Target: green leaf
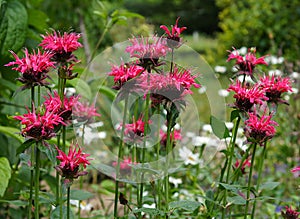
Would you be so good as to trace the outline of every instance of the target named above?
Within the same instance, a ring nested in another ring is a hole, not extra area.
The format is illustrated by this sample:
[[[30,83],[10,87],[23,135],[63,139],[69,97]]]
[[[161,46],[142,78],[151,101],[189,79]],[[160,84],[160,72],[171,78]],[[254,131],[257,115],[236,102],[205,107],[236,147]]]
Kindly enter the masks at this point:
[[[151,216],[163,216],[165,215],[164,212],[155,208],[149,208],[141,207],[143,208],[135,209],[131,212],[136,213],[138,213],[143,212],[150,215]]]
[[[56,147],[46,147],[43,145],[39,144],[39,147],[40,151],[44,152],[50,161],[51,161],[52,165],[56,165],[56,163],[57,159],[56,161],[57,152],[55,148]]]
[[[18,1],[8,1],[7,6],[0,24],[0,31],[2,34],[0,35],[1,49],[1,54],[8,54],[9,49],[10,50],[17,51],[23,46],[25,42],[27,26],[27,22],[28,18],[26,8]]]
[[[239,110],[233,110],[231,113],[230,117],[230,121],[233,121],[236,117],[237,119],[240,115],[240,114]]]
[[[261,191],[262,190],[272,190],[276,188],[280,183],[281,182],[267,182],[263,184],[260,186]]]
[[[116,92],[112,89],[106,86],[102,86],[99,88],[99,92],[106,95],[110,100],[115,100],[116,96]]]
[[[238,188],[240,188],[240,186],[238,185],[232,185],[223,183],[219,183],[222,187],[229,191],[233,191],[231,192],[238,194]]]
[[[92,96],[92,93],[89,85],[83,80],[78,78],[75,78],[71,80],[68,80],[68,83],[73,86],[76,90],[76,92],[82,96],[83,97],[89,100],[91,100]]]
[[[27,206],[28,204],[28,202],[27,201],[15,200],[0,200],[0,203],[7,203],[17,206]]]
[[[227,197],[227,202],[237,205],[244,205],[246,204],[246,200],[242,197],[238,195],[239,196]]]
[[[85,200],[93,197],[94,195],[91,193],[87,191],[81,190],[71,190],[70,195],[70,199],[77,200]]]
[[[201,206],[201,203],[196,201],[195,201],[181,200],[183,201],[178,201],[170,202],[169,204],[169,208],[172,209],[179,208],[184,210],[193,212],[196,209]]]
[[[214,133],[217,137],[221,139],[225,138],[230,137],[229,131],[224,122],[220,120],[213,116],[211,116],[210,119],[210,123],[212,127],[212,129]]]
[[[28,9],[28,25],[29,25],[40,31],[46,31],[44,30],[48,28],[47,22],[48,18],[46,14],[43,12],[39,10],[33,9]]]
[[[10,177],[11,177],[11,168],[8,159],[5,157],[1,157],[0,160],[0,192],[0,196],[1,198],[4,194],[8,185]]]
[[[63,212],[62,210],[63,215],[60,215],[60,206],[58,206],[51,212],[50,219],[66,218],[67,218],[67,208],[66,206],[62,206],[62,208]],[[73,219],[75,218],[72,209],[70,209],[71,213],[70,211],[70,218],[68,219]]]
[[[37,142],[33,139],[29,139],[27,140],[23,143],[17,148],[16,155],[20,154],[21,153],[22,153],[34,143]]]
[[[24,138],[21,136],[17,134],[20,133],[20,130],[13,127],[1,126],[0,127],[0,132],[5,134],[17,140],[21,143],[23,142]]]

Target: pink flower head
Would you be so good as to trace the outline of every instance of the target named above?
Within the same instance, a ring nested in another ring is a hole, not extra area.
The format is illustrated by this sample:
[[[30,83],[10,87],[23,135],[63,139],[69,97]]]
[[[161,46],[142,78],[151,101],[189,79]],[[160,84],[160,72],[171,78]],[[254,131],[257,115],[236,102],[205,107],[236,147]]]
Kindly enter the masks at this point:
[[[137,78],[137,83],[139,86],[140,90],[144,93],[144,97],[146,97],[147,93],[150,93],[150,97],[152,102],[152,105],[155,106],[159,104],[162,104],[169,107],[169,103],[179,104],[185,106],[184,96],[188,94],[192,94],[191,90],[187,89],[183,86],[185,84],[183,80],[177,80],[178,75],[173,76],[171,73],[166,75],[153,73],[149,74],[145,73]]]
[[[173,80],[176,80],[176,82],[179,82],[181,86],[188,90],[193,86],[196,88],[200,88],[202,86],[198,84],[195,81],[196,76],[192,75],[191,71],[186,69],[181,70],[177,67],[175,65],[173,72],[171,73],[170,74]]]
[[[257,85],[251,86],[253,87],[243,86],[242,83],[238,80],[237,79],[236,84],[231,84],[227,90],[229,91],[233,91],[235,92],[234,96],[235,100],[234,107],[242,111],[246,112],[250,111],[254,104],[262,104],[264,100],[268,100],[263,89],[262,89]]]
[[[246,124],[245,131],[245,136],[247,137],[248,141],[258,143],[261,145],[266,141],[274,136],[276,132],[276,130],[274,126],[278,126],[278,125],[275,121],[271,120],[272,116],[272,115],[267,116],[263,114],[260,118],[256,113],[249,113],[249,119],[245,121],[245,126]]]
[[[94,105],[89,105],[89,104],[85,102],[86,103],[77,102],[74,106],[73,113],[74,117],[80,122],[92,123],[93,117],[99,117],[101,116],[98,112],[97,114],[97,110]]]
[[[39,86],[48,85],[45,81],[45,79],[49,77],[47,73],[51,67],[55,67],[55,63],[50,60],[52,56],[53,55],[49,52],[44,52],[42,53],[39,49],[37,53],[33,50],[33,54],[29,54],[27,49],[25,49],[24,52],[25,53],[25,57],[24,58],[20,58],[12,51],[10,51],[16,60],[8,63],[4,66],[10,66],[17,65],[17,67],[13,67],[12,69],[22,73],[22,76],[17,79],[24,84],[23,89],[30,88],[35,86]]]
[[[286,206],[285,206],[286,211],[284,212],[282,211],[281,213],[284,219],[296,219],[300,218],[298,217],[300,214],[300,212],[296,212],[298,211],[292,209],[292,207]]]
[[[170,142],[171,142],[173,147],[177,146],[176,145],[176,141],[181,140],[182,138],[181,131],[179,130],[174,129],[174,131],[175,132],[171,133],[170,138]],[[162,130],[160,130],[160,138],[161,138],[160,142],[163,147],[166,148],[167,142],[167,133]]]
[[[297,176],[300,177],[300,166],[294,168],[290,171],[293,173]]]
[[[180,18],[181,17],[178,17],[174,26],[172,24],[171,28],[171,32],[165,25],[161,25],[160,28],[163,29],[168,36],[167,39],[168,39],[167,43],[170,48],[178,48],[181,44],[181,40],[180,35],[183,31],[187,29],[187,27],[178,27],[178,22]]]
[[[77,61],[76,57],[72,55],[72,51],[73,52],[79,48],[82,47],[82,44],[78,42],[78,41],[81,36],[80,34],[74,33],[66,33],[66,31],[63,35],[59,32],[53,31],[53,33],[51,34],[47,33],[47,35],[42,35],[43,40],[42,41],[40,45],[44,50],[51,51],[54,55],[53,59],[59,62],[62,62]]]
[[[127,64],[128,63],[124,64],[123,63],[119,66],[112,66],[111,73],[110,71],[109,76],[113,76],[114,77],[114,81],[116,85],[116,86],[113,87],[118,90],[128,81],[136,77],[141,74],[144,70],[144,68],[140,66],[137,65]]]
[[[130,54],[131,57],[135,57],[139,59],[140,63],[141,66],[145,67],[153,65],[153,66],[157,66],[159,65],[158,61],[160,57],[164,57],[170,49],[169,48],[166,44],[166,40],[160,37],[153,36],[152,38],[135,38],[129,39],[132,45],[126,47],[125,51]]]
[[[243,74],[251,76],[253,76],[253,72],[256,66],[257,65],[261,64],[264,65],[268,65],[266,61],[264,60],[265,56],[258,58],[256,58],[255,53],[256,53],[256,49],[254,48],[249,49],[249,51],[244,57],[240,55],[239,55],[238,51],[234,48],[233,49],[235,50],[231,51],[227,51],[230,52],[227,61],[234,59],[236,60],[236,64],[240,73],[238,74]]]
[[[282,78],[279,76],[277,77],[273,75],[274,76],[265,76],[261,78],[260,79],[260,87],[262,87],[265,91],[266,95],[268,98],[268,102],[278,103],[278,102],[282,103],[286,103],[285,101],[281,99],[281,95],[286,92],[291,91],[292,91],[291,82],[289,78]]]
[[[246,174],[245,168],[247,167],[251,167],[251,162],[249,158],[247,158],[242,164],[240,169],[242,173],[242,174]],[[241,160],[240,162],[240,160],[236,160],[235,164],[234,165],[235,168],[238,168],[240,165]]]
[[[73,145],[70,145],[68,155],[67,155],[62,151],[60,149],[56,148],[58,152],[58,156],[55,157],[60,161],[62,162],[54,168],[66,179],[72,182],[73,180],[74,179],[79,177],[80,176],[85,175],[88,173],[85,171],[81,171],[80,173],[79,168],[81,164],[85,168],[87,167],[86,166],[90,164],[89,160],[86,158],[91,155],[83,153],[82,151],[77,144],[76,144],[74,148],[73,149]]]
[[[50,112],[46,110],[44,114],[38,113],[36,113],[34,109],[31,113],[28,109],[28,113],[23,115],[24,116],[14,116],[13,118],[21,121],[21,124],[25,126],[22,130],[21,134],[25,137],[31,138],[36,140],[37,141],[44,140],[48,140],[55,136],[55,127],[61,124],[65,125],[62,118],[57,114]]]
[[[131,170],[131,166],[129,166],[136,163],[134,161],[133,163],[130,157],[124,157],[123,160],[120,161],[120,170],[123,171],[127,172]],[[114,161],[112,164],[115,168],[118,164],[118,162]]]
[[[129,135],[131,137],[135,137],[135,135],[140,136],[144,136],[144,133],[145,123],[142,118],[141,116],[138,120],[135,120],[135,118],[133,118],[133,123],[125,124],[125,128],[124,133],[125,135]],[[151,121],[147,122],[150,123],[151,123]]]
[[[55,90],[54,92],[54,96],[52,96],[49,92],[48,96],[43,97],[45,98],[45,100],[44,105],[47,111],[52,112],[59,115],[62,117],[66,125],[72,118],[71,119],[72,114],[72,109],[78,102],[78,96],[76,97],[72,96],[70,97],[66,97],[64,94],[63,103],[62,105],[61,99],[57,92]]]

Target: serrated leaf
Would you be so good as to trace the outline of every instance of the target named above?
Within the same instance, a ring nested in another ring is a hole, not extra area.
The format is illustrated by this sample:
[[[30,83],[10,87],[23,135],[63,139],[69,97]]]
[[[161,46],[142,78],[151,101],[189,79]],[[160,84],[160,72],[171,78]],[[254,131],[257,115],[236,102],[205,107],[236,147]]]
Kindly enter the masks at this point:
[[[262,190],[272,190],[277,187],[280,183],[281,182],[267,182],[263,184],[260,186],[261,191]]]
[[[246,200],[242,197],[240,196],[234,196],[232,197],[227,197],[227,202],[237,205],[242,205],[246,204]]]
[[[135,213],[139,213],[143,212],[150,215],[151,216],[164,216],[164,212],[155,208],[149,208],[141,207],[143,208],[135,209],[131,212]]]
[[[11,168],[8,159],[5,157],[1,157],[0,160],[0,192],[0,196],[1,198],[4,194],[8,185],[10,177],[11,177]]]
[[[71,190],[70,195],[70,199],[75,200],[85,200],[93,197],[94,195],[91,193],[87,191],[81,190]]]
[[[220,120],[213,116],[211,116],[210,119],[210,123],[213,131],[216,136],[221,139],[225,138],[230,137],[229,131],[224,122]]]
[[[23,142],[24,138],[17,134],[20,133],[20,130],[13,127],[1,126],[0,127],[0,132],[9,136],[12,137],[17,140],[21,143]]]
[[[10,50],[17,51],[23,46],[25,42],[27,26],[27,22],[28,18],[26,9],[23,5],[23,4],[17,1],[8,1],[7,3],[7,7],[5,11],[4,16],[1,23],[1,31],[3,31],[7,34],[1,36],[1,40],[3,43],[1,49],[1,54],[8,54],[9,49]],[[6,27],[6,31],[5,32],[4,27],[2,27],[2,22]],[[7,26],[5,24],[6,22]]]
[[[18,147],[16,151],[16,155],[20,155],[18,154],[22,153],[33,144],[36,142],[34,139],[29,139],[27,140]]]
[[[170,202],[169,204],[169,208],[172,209],[179,208],[184,210],[193,212],[196,209],[201,206],[201,203],[196,201],[182,200],[183,201],[178,201]]]

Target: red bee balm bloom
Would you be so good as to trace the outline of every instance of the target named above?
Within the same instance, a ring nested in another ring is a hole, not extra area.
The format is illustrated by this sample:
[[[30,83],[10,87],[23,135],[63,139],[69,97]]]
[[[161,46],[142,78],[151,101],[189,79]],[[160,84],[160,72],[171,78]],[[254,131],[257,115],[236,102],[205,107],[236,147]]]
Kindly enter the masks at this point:
[[[127,157],[123,158],[124,159],[120,161],[120,169],[124,171],[129,171],[131,170],[131,166],[129,165],[133,164],[137,164],[134,162],[133,163],[130,157],[126,158]],[[111,164],[115,167],[116,167],[118,163],[118,162],[115,161]]]
[[[47,111],[52,112],[61,116],[66,124],[71,118],[72,114],[72,109],[78,102],[78,98],[80,97],[76,97],[72,96],[68,98],[69,97],[64,96],[63,102],[65,102],[62,104],[60,97],[56,91],[54,91],[54,97],[50,94],[48,94],[48,97],[44,97],[45,99],[44,105]]]
[[[54,168],[67,180],[68,180],[72,182],[74,180],[73,179],[80,177],[78,176],[86,175],[87,173],[88,172],[84,171],[79,172],[79,168],[81,164],[85,168],[87,167],[86,166],[90,164],[89,160],[86,158],[91,155],[83,153],[82,154],[82,150],[79,147],[78,151],[77,149],[79,146],[76,144],[73,150],[73,145],[70,145],[68,155],[67,155],[62,151],[57,148],[56,148],[58,152],[58,156],[56,158],[61,161],[59,165]]]
[[[12,51],[10,51],[16,60],[9,63],[4,66],[6,66],[19,65],[16,67],[11,68],[23,74],[22,75],[18,80],[24,84],[23,89],[30,88],[38,85],[41,86],[46,85],[45,79],[49,77],[48,76],[47,74],[49,70],[51,67],[55,67],[54,62],[50,61],[52,55],[50,52],[46,52],[42,53],[39,49],[37,53],[34,50],[33,54],[29,54],[27,49],[24,50],[25,56],[24,58],[20,58]]]
[[[298,217],[300,214],[300,212],[296,212],[298,211],[292,209],[292,207],[285,206],[286,210],[286,212],[284,212],[282,211],[281,213],[284,219],[297,219],[300,217]]]
[[[151,38],[137,38],[129,39],[129,40],[132,44],[131,46],[127,46],[125,50],[128,53],[130,53],[130,56],[138,58],[140,61],[140,65],[144,67],[146,67],[150,65],[158,66],[159,65],[158,61],[160,57],[166,56],[167,52],[170,50],[168,46],[167,47],[166,42],[163,38],[154,36]]]
[[[86,123],[91,123],[93,118],[93,117],[97,116],[101,116],[97,111],[95,107],[95,106],[87,104],[89,103],[84,103],[78,102],[74,105],[73,113],[74,117],[80,122],[82,122],[86,121]]]
[[[265,56],[258,58],[255,57],[256,50],[251,48],[247,54],[243,57],[244,56],[239,55],[238,51],[234,48],[234,51],[227,51],[230,52],[227,61],[229,61],[233,59],[236,59],[236,65],[238,66],[238,70],[241,72],[238,74],[243,74],[253,76],[253,72],[256,66],[257,65],[261,64],[266,65],[268,65],[265,60],[264,61]]]
[[[176,129],[175,128],[174,133],[171,133],[170,137],[170,141],[174,144],[171,146],[175,147],[176,143],[177,140],[181,140],[182,138],[181,131]],[[166,147],[167,143],[167,133],[162,130],[160,130],[160,135],[161,139],[160,142],[162,146]]]
[[[47,33],[47,36],[42,35],[43,39],[40,45],[44,50],[48,50],[52,52],[54,55],[54,60],[56,60],[60,62],[71,61],[69,60],[76,61],[78,60],[72,54],[72,52],[83,46],[78,41],[81,35],[80,34],[72,33],[67,33],[65,32],[62,36],[60,32],[58,32],[54,31],[53,34],[51,34]]]
[[[268,98],[268,102],[278,103],[278,102],[282,103],[286,103],[285,101],[281,99],[281,95],[286,92],[291,91],[292,91],[291,82],[289,78],[281,78],[280,76],[276,77],[275,76],[269,77],[270,76],[265,76],[260,79],[260,87],[262,87],[265,91],[266,95]]]
[[[44,140],[48,140],[55,136],[55,129],[54,131],[55,126],[61,124],[65,125],[62,118],[58,115],[52,112],[46,111],[43,115],[39,114],[36,114],[35,110],[31,112],[30,113],[28,109],[28,114],[24,114],[23,116],[14,116],[13,118],[21,121],[21,124],[26,126],[22,129],[22,135],[25,137],[32,138],[36,140],[37,141]]]
[[[136,77],[144,71],[144,68],[140,66],[128,64],[122,64],[119,66],[112,66],[111,73],[110,71],[109,76],[114,76],[114,81],[116,85],[116,86],[113,87],[118,90],[128,81]]]
[[[262,104],[263,102],[264,101],[269,99],[265,96],[265,94],[264,90],[259,87],[260,86],[254,85],[253,87],[249,87],[243,86],[241,82],[237,79],[236,84],[231,84],[227,90],[230,91],[234,91],[235,93],[233,97],[236,99],[235,104],[234,102],[234,107],[242,111],[250,111],[254,104]]]
[[[272,115],[267,116],[263,115],[259,118],[255,113],[249,113],[249,119],[245,121],[245,126],[246,124],[245,131],[245,136],[247,137],[248,141],[258,143],[261,145],[267,140],[272,138],[275,134],[276,130],[274,126],[278,126],[278,125],[275,121],[271,120],[272,116]]]
[[[179,16],[176,21],[175,26],[172,26],[171,29],[171,33],[170,31],[165,25],[161,25],[160,28],[163,29],[168,36],[167,39],[168,39],[167,43],[170,48],[176,48],[180,47],[181,43],[181,40],[180,35],[183,31],[187,29],[187,27],[178,27],[178,22],[180,18]]]
[[[240,169],[242,173],[242,174],[246,174],[245,168],[247,167],[251,167],[251,162],[249,158],[247,158],[242,164]],[[238,168],[240,165],[241,160],[240,162],[240,160],[236,160],[235,164],[234,165],[235,168]]]

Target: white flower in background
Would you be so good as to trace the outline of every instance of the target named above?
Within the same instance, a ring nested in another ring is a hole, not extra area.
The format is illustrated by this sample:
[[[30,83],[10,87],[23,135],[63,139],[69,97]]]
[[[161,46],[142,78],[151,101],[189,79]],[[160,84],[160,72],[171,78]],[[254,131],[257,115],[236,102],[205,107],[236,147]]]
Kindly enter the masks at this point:
[[[236,65],[232,67],[231,71],[233,72],[237,72],[238,70],[238,65],[237,67]]]
[[[281,64],[284,62],[284,57],[269,56],[267,56],[266,55],[265,60],[268,64],[274,64],[272,65]]]
[[[229,95],[229,91],[228,91],[224,89],[220,89],[218,92],[218,95],[222,97],[227,97]]]
[[[191,138],[193,138],[196,134],[193,132],[186,132],[186,137]]]
[[[76,89],[72,87],[68,87],[70,88],[65,88],[65,95],[68,97],[72,96],[76,93]]]
[[[183,160],[185,165],[190,165],[188,164],[195,165],[196,165],[200,163],[199,154],[199,153],[194,154],[191,150],[184,146],[184,147],[179,149],[179,155],[182,160]]]
[[[180,124],[176,123],[174,127],[174,129],[179,130],[180,130],[181,126],[180,128]]]
[[[289,101],[290,100],[290,96],[286,95],[283,97],[284,100]]]
[[[249,145],[245,144],[246,140],[246,138],[237,138],[235,142],[238,147],[242,150],[245,151],[248,149]]]
[[[200,146],[208,144],[208,143],[210,140],[210,138],[209,137],[201,136],[195,136],[194,138],[193,136],[192,143],[194,146]]]
[[[181,184],[182,184],[182,179],[180,178],[175,178],[170,176],[169,178],[169,182],[173,184],[175,187],[176,188],[178,188],[178,185]]]
[[[224,66],[215,66],[214,71],[215,69],[215,72],[224,74],[225,73],[226,73],[227,68]]]
[[[255,83],[249,75],[246,75],[245,77],[245,81],[253,84]],[[239,77],[238,75],[238,80],[241,82],[243,82],[244,78],[244,75],[240,75]]]
[[[99,127],[103,126],[103,122],[99,122],[95,123],[92,123],[88,125],[80,125],[76,130],[76,132],[77,136],[82,137],[84,137],[84,142],[85,144],[89,144],[93,141],[99,139],[105,139],[107,134],[106,133],[105,131],[98,132],[96,129],[98,127]]]
[[[235,125],[231,122],[225,122],[225,124],[228,129],[232,129],[234,126]]]
[[[292,72],[290,75],[290,77],[294,79],[298,79],[300,74],[297,72]]]
[[[271,70],[268,72],[269,76],[274,76],[272,75],[277,76],[283,75],[282,74],[282,72],[280,70],[276,69],[275,70]]]
[[[198,90],[198,93],[201,94],[205,93],[206,91],[206,87],[205,86],[201,86]]]
[[[85,201],[81,201],[80,205],[80,209],[84,211],[91,211],[93,207],[90,203],[86,203]],[[70,203],[70,204],[76,207],[77,209],[79,206],[79,200],[72,200],[71,198]]]
[[[241,55],[246,55],[247,51],[247,47],[242,47],[236,51]]]
[[[205,124],[202,126],[202,130],[205,132],[212,133],[212,128],[210,124]]]

